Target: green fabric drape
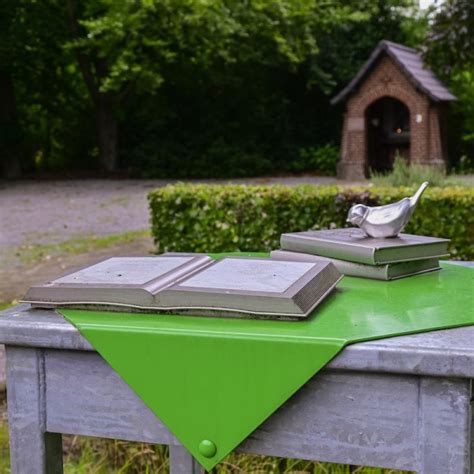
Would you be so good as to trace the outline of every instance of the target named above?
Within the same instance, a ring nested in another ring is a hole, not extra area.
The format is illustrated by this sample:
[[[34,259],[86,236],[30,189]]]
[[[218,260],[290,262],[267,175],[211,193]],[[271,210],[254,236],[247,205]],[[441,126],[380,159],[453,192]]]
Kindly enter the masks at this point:
[[[59,310],[81,333],[203,466],[209,470],[241,442],[347,344],[385,337],[474,324],[474,270],[447,264],[441,271],[388,282],[345,277],[336,290],[314,313],[308,320],[295,322],[208,318],[187,316],[136,314],[65,309]]]

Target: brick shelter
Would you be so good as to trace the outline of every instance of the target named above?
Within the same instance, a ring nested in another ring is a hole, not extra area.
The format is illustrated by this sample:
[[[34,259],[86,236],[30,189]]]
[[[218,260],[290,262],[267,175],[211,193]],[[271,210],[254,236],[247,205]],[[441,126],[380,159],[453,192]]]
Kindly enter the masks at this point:
[[[447,160],[444,119],[447,103],[456,99],[431,70],[424,67],[421,55],[414,49],[387,41],[381,41],[361,69],[347,86],[332,100],[333,104],[345,101],[346,105],[342,132],[341,155],[338,165],[338,177],[345,179],[361,179],[368,175],[370,169],[381,172],[391,170],[396,154],[404,156],[409,162],[433,166],[445,171]]]

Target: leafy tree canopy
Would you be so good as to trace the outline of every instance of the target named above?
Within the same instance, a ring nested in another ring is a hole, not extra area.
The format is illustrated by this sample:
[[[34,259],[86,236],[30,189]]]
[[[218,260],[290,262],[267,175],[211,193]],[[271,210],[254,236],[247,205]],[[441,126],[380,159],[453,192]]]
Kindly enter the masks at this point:
[[[427,60],[441,77],[448,83],[459,100],[453,107],[452,121],[450,119],[452,140],[454,147],[450,148],[459,164],[460,168],[474,169],[474,3],[470,0],[446,0],[438,6],[432,9],[430,17],[430,31],[426,38],[425,45],[425,52]],[[461,136],[461,141],[456,140]]]
[[[111,170],[119,166],[149,175],[169,176],[258,174],[286,170],[306,170],[314,161],[320,150],[339,143],[342,110],[329,104],[330,97],[348,82],[382,38],[418,47],[430,27],[437,35],[439,45],[451,44],[451,33],[444,34],[442,26],[451,17],[458,23],[463,8],[457,7],[455,15],[440,12],[428,19],[417,9],[417,0],[362,0],[355,2],[340,0],[61,0],[5,0],[0,6],[0,74],[3,70],[13,85],[10,95],[15,99],[24,155],[35,159],[37,168],[100,167]],[[458,67],[454,74],[464,77],[457,82],[465,87],[471,82],[469,68]],[[451,59],[433,52],[442,64],[451,63]],[[446,0],[446,10],[452,4],[462,4],[463,0]],[[458,51],[460,43],[453,42],[447,50]],[[471,41],[467,32],[462,41]]]

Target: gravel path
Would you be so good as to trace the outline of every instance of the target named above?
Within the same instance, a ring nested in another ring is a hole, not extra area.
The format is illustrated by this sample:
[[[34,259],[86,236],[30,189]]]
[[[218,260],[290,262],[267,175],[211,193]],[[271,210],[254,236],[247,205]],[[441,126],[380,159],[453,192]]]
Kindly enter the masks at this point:
[[[148,192],[153,189],[171,183],[163,180],[72,180],[70,181],[32,181],[0,182],[0,251],[8,248],[31,244],[61,242],[74,237],[93,234],[99,236],[122,233],[128,231],[147,229],[149,217],[146,198]],[[265,184],[276,183],[294,185],[303,183],[322,184],[336,183],[335,178],[313,177],[305,178],[263,178],[231,181],[237,183]]]
[[[1,225],[0,236],[0,248],[30,244],[62,242],[73,237],[92,234],[101,235],[116,234],[131,230],[138,230],[147,228],[148,213],[146,201],[147,192],[156,187],[157,183],[134,181],[89,181],[31,182],[15,182],[11,184],[3,184],[0,189],[0,221]]]

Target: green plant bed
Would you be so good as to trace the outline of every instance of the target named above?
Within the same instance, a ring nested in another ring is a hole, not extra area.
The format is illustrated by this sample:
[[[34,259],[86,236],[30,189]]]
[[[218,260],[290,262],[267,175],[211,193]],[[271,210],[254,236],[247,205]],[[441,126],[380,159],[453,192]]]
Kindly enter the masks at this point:
[[[415,188],[368,187],[344,188],[333,186],[315,186],[307,185],[292,187],[278,186],[210,185],[179,184],[153,190],[149,195],[152,230],[157,252],[172,251],[201,252],[268,251],[279,247],[279,236],[283,232],[348,226],[345,221],[348,210],[352,204],[361,202],[370,205],[381,205],[396,201],[413,193]],[[444,237],[452,239],[450,247],[451,259],[474,260],[474,189],[457,187],[427,189],[415,213],[406,229],[408,233]]]
[[[387,174],[383,174],[375,172],[371,172],[371,181],[377,186],[391,186],[395,187],[404,185],[407,186],[418,186],[424,181],[430,182],[431,186],[442,187],[462,186],[462,181],[456,179],[451,176],[447,176],[444,172],[436,168],[429,166],[417,164],[416,162],[410,164],[402,156],[397,156],[394,161],[393,170]]]

